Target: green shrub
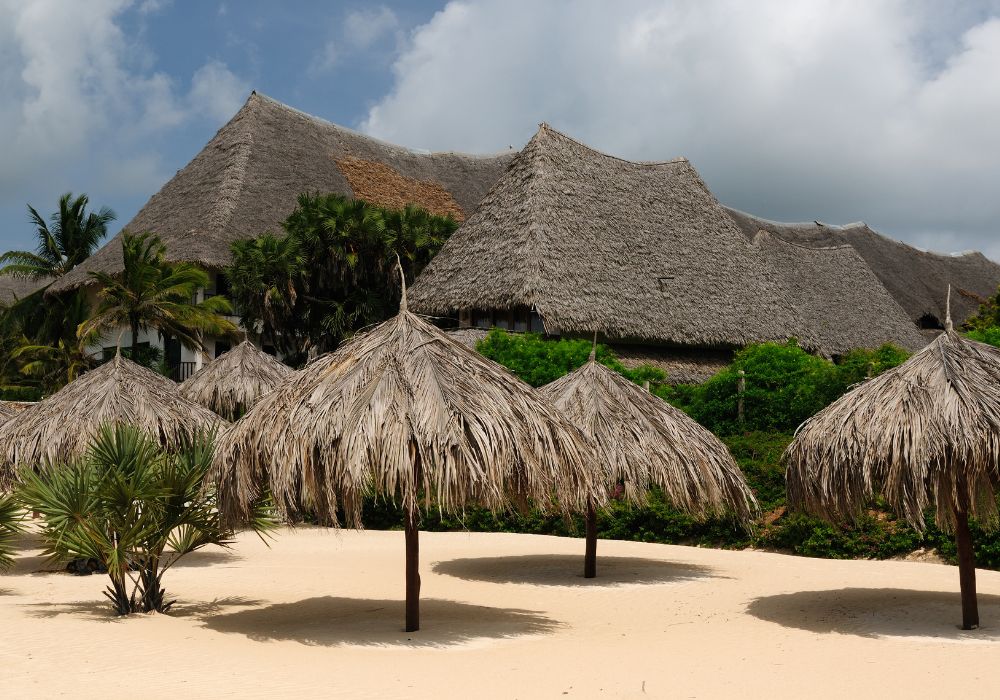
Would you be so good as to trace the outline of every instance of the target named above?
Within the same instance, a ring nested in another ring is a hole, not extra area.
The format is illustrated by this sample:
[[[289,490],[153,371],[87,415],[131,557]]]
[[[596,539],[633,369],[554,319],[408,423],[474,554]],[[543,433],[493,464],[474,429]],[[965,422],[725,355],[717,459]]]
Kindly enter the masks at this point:
[[[528,384],[539,387],[554,381],[587,363],[593,342],[583,339],[548,339],[534,333],[514,334],[493,328],[477,345],[477,349],[481,354],[508,369]],[[661,370],[646,366],[631,370],[625,367],[607,347],[599,344],[596,353],[597,360],[638,384],[648,381],[654,384],[667,381],[666,374]]]
[[[1000,347],[1000,327],[988,327],[980,329],[972,330],[965,334],[970,338],[977,341],[998,347]]]
[[[0,400],[7,401],[34,402],[41,400],[43,393],[41,387],[11,385],[0,389]]]

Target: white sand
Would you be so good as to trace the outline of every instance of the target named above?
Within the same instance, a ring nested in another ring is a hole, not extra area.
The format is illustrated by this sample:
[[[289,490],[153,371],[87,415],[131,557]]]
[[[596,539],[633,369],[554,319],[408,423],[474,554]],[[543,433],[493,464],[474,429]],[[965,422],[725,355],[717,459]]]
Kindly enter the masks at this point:
[[[243,535],[231,555],[219,550],[197,554],[165,575],[166,590],[179,600],[172,614],[113,619],[101,594],[107,577],[43,573],[34,538],[23,539],[16,570],[0,577],[0,688],[6,698],[107,697],[112,688],[131,697],[354,698],[514,698],[603,697],[658,698],[954,697],[964,691],[994,696],[1000,649],[1000,573],[979,571],[982,630],[961,633],[957,568],[914,562],[827,561],[755,552],[736,552],[623,542],[600,542],[599,579],[583,580],[580,540],[504,534],[422,534],[423,630],[403,634],[403,533],[302,530],[280,534],[269,550],[253,536]]]

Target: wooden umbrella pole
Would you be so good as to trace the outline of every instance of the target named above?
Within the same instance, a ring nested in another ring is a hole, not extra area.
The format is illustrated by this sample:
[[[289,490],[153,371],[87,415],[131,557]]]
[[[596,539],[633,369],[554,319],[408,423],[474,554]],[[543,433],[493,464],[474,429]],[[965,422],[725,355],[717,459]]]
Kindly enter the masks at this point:
[[[596,558],[597,536],[597,518],[596,513],[592,499],[588,498],[587,506],[586,521],[585,567],[584,574],[585,578],[592,578],[596,577]]]
[[[418,539],[419,531],[417,507],[413,507],[407,512],[405,528],[406,558],[406,621],[405,632],[411,632],[419,630],[419,597],[421,584],[419,572],[419,543]]]
[[[979,620],[976,585],[975,563],[970,530],[968,524],[968,511],[962,508],[956,511],[956,537],[962,606],[962,629],[969,630],[978,628]]]

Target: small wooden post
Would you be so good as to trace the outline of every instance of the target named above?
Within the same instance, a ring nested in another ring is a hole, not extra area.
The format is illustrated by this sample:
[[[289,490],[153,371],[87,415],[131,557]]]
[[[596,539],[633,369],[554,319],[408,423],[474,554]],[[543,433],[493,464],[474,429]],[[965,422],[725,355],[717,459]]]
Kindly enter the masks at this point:
[[[407,512],[405,528],[406,560],[406,621],[405,632],[411,632],[419,630],[420,623],[419,608],[419,599],[421,583],[419,572],[419,517],[415,504],[411,510]]]
[[[970,530],[968,524],[968,511],[970,499],[964,474],[960,473],[956,484],[958,495],[955,511],[956,528],[955,533],[959,567],[963,622],[962,629],[969,630],[978,628],[979,622],[974,555]]]
[[[744,396],[746,385],[745,371],[741,369],[738,372],[738,387],[737,385],[738,397],[737,410],[739,423],[743,424],[745,417]]]
[[[585,559],[584,578],[592,578],[596,577],[596,558],[597,536],[597,518],[592,499],[588,499],[588,503],[586,517],[586,532]]]

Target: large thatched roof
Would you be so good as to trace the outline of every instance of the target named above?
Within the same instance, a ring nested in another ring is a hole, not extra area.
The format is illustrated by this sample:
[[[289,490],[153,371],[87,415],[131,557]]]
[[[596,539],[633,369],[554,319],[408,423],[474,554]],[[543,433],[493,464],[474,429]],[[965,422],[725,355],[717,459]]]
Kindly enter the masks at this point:
[[[71,459],[85,453],[91,440],[103,423],[122,423],[137,426],[165,445],[176,446],[202,432],[218,430],[224,423],[215,413],[182,397],[175,382],[118,355],[110,361],[86,373],[51,396],[30,406],[0,425],[0,482],[11,479],[17,466],[35,467]]]
[[[294,374],[294,370],[256,347],[252,342],[247,340],[210,362],[180,385],[180,393],[186,398],[214,411],[228,420],[235,420],[248,410],[260,397],[287,383]]]
[[[0,275],[0,305],[8,306],[24,298],[37,291],[52,281],[49,277],[38,280],[22,278],[11,275]]]
[[[195,158],[160,189],[124,228],[134,232],[153,231],[165,241],[168,260],[195,262],[215,269],[229,264],[231,242],[270,230],[276,232],[295,206],[297,196],[304,192],[338,193],[392,206],[415,203],[437,213],[468,217],[500,174],[511,155],[481,157],[451,153],[422,153],[389,144],[303,113],[255,92],[251,95],[240,111],[225,125]],[[119,272],[121,264],[120,234],[51,288],[55,292],[89,283],[89,271]]]
[[[784,241],[804,246],[825,248],[850,244],[864,260],[888,291],[915,323],[927,316],[935,318],[940,328],[947,312],[942,303],[944,290],[950,286],[958,293],[952,296],[952,316],[958,325],[978,311],[979,299],[995,295],[1000,284],[1000,265],[977,252],[958,255],[946,255],[922,251],[879,234],[863,223],[836,226],[818,222],[798,223],[783,223],[766,220],[734,209],[726,209],[750,240],[763,230]]]
[[[923,529],[925,508],[932,505],[937,509],[937,522],[946,529],[954,526],[955,499],[965,483],[971,496],[967,514],[989,525],[998,519],[994,493],[1000,482],[1000,349],[968,340],[950,329],[900,366],[862,384],[803,424],[786,453],[788,494],[790,503],[831,519],[852,517],[868,504],[873,495],[879,495],[914,527]]]
[[[590,445],[560,412],[522,381],[404,309],[396,317],[350,340],[335,352],[321,357],[296,374],[292,382],[261,399],[254,408],[219,439],[215,457],[220,476],[220,500],[232,520],[246,519],[248,504],[268,486],[281,510],[293,515],[304,506],[335,523],[339,512],[352,524],[358,524],[363,496],[372,492],[400,500],[407,511],[414,512],[423,493],[429,505],[454,513],[471,501],[499,510],[527,496],[546,506],[555,495],[563,508],[584,508],[588,498],[604,501],[590,475]]]
[[[542,388],[541,392],[593,441],[600,466],[596,473],[603,477],[607,488],[623,483],[625,496],[635,504],[644,504],[650,487],[659,487],[675,507],[696,517],[728,510],[747,520],[756,508],[756,502],[737,464],[724,444],[710,432],[681,411],[596,361],[592,352],[590,360],[580,368]]]
[[[764,254],[778,275],[791,303],[807,326],[823,340],[819,350],[828,355],[839,355],[856,348],[872,348],[890,342],[912,351],[925,346],[926,340],[904,310],[889,293],[854,248],[846,244],[828,247],[790,242],[762,229],[753,239],[755,244]]]
[[[485,199],[420,276],[412,292],[411,305],[421,312],[442,315],[462,310],[536,308],[549,333],[601,333],[604,337],[683,345],[731,345],[808,335],[785,301],[762,254],[741,233],[687,160],[654,163],[630,162],[600,153],[543,124]]]
[[[27,408],[35,404],[32,402],[6,401],[0,401],[0,423],[19,414]]]

